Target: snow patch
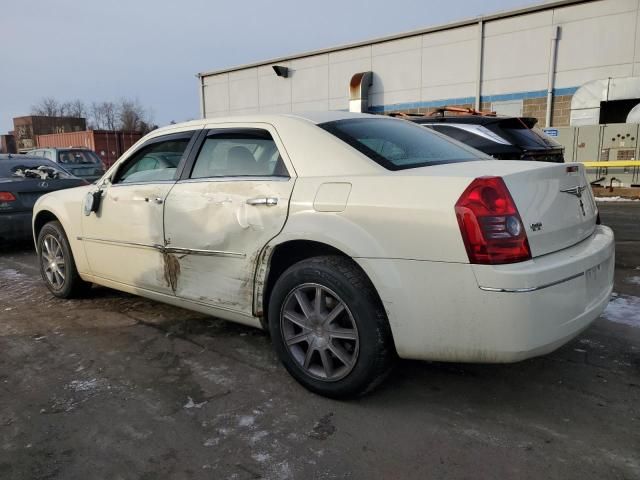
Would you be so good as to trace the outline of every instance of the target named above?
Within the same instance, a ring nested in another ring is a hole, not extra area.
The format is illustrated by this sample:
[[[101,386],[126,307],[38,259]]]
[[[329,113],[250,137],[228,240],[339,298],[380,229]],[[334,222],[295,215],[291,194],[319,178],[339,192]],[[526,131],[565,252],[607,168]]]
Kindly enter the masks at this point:
[[[256,461],[260,463],[263,463],[270,459],[270,455],[267,453],[257,453],[252,455],[252,458]]]
[[[603,313],[603,317],[610,321],[634,327],[640,327],[640,298],[632,296],[623,296],[621,295],[614,298],[613,297]]]
[[[14,269],[1,269],[0,272],[0,278],[3,278],[9,280],[16,280],[24,278],[26,275]]]
[[[189,409],[196,408],[198,409],[203,407],[207,402],[208,401],[204,401],[199,403],[195,403],[191,397],[187,397],[188,399],[187,403],[184,406],[185,409]]]
[[[67,388],[76,392],[83,392],[90,391],[94,390],[98,388],[98,381],[95,377],[94,379],[81,381],[82,380],[75,380],[70,382],[67,386]]]
[[[255,422],[255,417],[246,415],[248,416],[242,416],[239,418],[238,425],[241,427],[248,427],[252,426]]]
[[[268,436],[269,432],[265,431],[260,431],[253,434],[250,438],[250,442],[252,445],[260,441],[265,437]]]
[[[626,278],[625,282],[629,284],[636,285],[640,285],[640,276],[632,276],[634,277],[630,277]]]
[[[219,438],[214,437],[206,440],[203,445],[206,447],[208,447],[217,446],[219,443]]]
[[[640,200],[636,199],[631,199],[618,196],[613,196],[609,197],[594,197],[597,202],[634,202],[640,201]]]

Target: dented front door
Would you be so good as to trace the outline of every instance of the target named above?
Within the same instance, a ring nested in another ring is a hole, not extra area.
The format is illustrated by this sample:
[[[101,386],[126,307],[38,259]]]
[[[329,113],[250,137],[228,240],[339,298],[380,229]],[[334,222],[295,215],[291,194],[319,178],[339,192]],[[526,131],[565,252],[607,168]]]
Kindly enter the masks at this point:
[[[144,143],[118,165],[114,173],[101,185],[102,195],[98,211],[87,216],[83,216],[82,237],[84,248],[91,271],[94,276],[134,287],[161,293],[172,294],[175,275],[175,265],[167,255],[164,246],[164,228],[163,221],[165,200],[180,174],[196,137],[193,130],[186,130],[157,136]]]
[[[282,230],[287,217],[289,200],[294,184],[288,160],[279,155],[283,148],[272,127],[261,125],[257,128],[217,129],[208,133],[202,144],[189,173],[176,184],[168,196],[165,207],[165,242],[179,270],[175,286],[175,295],[224,310],[252,315],[254,280],[257,259],[264,246]]]
[[[163,257],[159,247],[164,244],[162,219],[163,215],[163,203],[174,182],[165,183],[132,185],[110,185],[104,190],[99,212],[83,218],[83,242],[92,274],[99,277],[128,285],[165,293],[171,293],[170,285],[164,280],[164,270]]]

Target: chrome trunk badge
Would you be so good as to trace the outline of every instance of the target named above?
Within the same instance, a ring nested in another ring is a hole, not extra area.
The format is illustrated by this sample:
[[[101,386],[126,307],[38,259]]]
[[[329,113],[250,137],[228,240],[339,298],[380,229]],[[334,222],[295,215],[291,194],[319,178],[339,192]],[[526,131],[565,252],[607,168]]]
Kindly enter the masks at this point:
[[[584,191],[588,187],[584,186],[578,186],[563,190],[560,191],[563,193],[567,193],[573,195],[577,197],[579,201],[579,206],[581,210],[582,215],[586,217],[586,212],[584,207],[584,203],[582,200],[582,195]]]
[[[582,196],[582,194],[587,187],[586,186],[577,186],[567,189],[561,190],[562,193],[565,193],[573,195],[580,199]]]

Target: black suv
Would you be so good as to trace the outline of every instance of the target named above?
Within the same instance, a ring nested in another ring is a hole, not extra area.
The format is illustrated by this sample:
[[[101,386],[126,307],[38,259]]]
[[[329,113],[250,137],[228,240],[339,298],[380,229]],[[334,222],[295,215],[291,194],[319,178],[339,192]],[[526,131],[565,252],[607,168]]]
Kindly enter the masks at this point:
[[[564,148],[559,144],[536,127],[537,119],[528,117],[516,117],[498,116],[493,113],[484,113],[469,109],[446,107],[435,112],[430,116],[397,115],[446,135],[498,159],[542,161],[560,163],[564,163]]]

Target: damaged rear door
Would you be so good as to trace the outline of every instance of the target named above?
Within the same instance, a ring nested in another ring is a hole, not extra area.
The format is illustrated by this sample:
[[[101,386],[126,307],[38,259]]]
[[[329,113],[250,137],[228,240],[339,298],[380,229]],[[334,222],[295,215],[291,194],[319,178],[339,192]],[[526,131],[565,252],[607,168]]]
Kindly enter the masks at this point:
[[[174,185],[186,161],[186,157],[194,141],[195,133],[191,130],[161,136],[150,139],[120,164],[114,174],[100,185],[102,195],[98,211],[88,216],[83,216],[82,239],[89,264],[93,275],[124,284],[163,293],[172,293],[169,277],[165,268],[164,253],[163,211],[166,196]]]
[[[233,127],[210,129],[202,136],[191,164],[186,167],[181,178],[168,195],[165,205],[165,240],[177,273],[174,288],[177,296],[225,310],[252,316],[254,277],[257,259],[264,246],[281,231],[287,218],[289,201],[294,182],[293,171],[275,129],[267,124],[244,125],[241,129],[235,123]]]

